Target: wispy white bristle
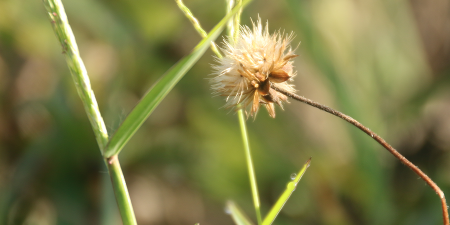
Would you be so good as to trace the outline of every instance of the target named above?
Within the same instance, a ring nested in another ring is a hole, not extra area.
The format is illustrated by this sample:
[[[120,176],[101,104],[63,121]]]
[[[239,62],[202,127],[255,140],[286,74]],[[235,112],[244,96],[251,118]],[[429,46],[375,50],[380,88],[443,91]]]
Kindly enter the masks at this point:
[[[261,104],[265,105],[272,117],[275,117],[274,103],[281,105],[281,103],[287,100],[286,96],[271,89],[269,93],[262,88],[263,85],[272,85],[276,82],[276,86],[290,92],[294,92],[295,90],[292,85],[287,82],[295,76],[291,59],[296,57],[290,46],[293,34],[286,34],[279,31],[271,35],[268,30],[268,22],[264,28],[259,17],[257,22],[253,24],[253,30],[246,26],[241,26],[238,38],[235,42],[224,40],[224,46],[221,50],[225,53],[224,57],[216,60],[218,64],[213,66],[214,76],[211,80],[211,86],[214,94],[227,97],[225,107],[235,107],[239,104],[242,103],[248,115],[255,116]]]

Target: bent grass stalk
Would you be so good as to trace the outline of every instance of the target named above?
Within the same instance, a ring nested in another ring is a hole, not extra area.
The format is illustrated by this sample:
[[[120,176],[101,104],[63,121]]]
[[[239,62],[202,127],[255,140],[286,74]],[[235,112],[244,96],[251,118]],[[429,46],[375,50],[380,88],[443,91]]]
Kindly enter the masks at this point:
[[[77,90],[89,119],[102,155],[104,154],[108,140],[108,134],[97,104],[95,96],[92,90],[87,72],[79,53],[76,41],[64,10],[63,3],[59,0],[44,0],[44,4],[50,18],[52,26],[61,45],[68,65]],[[117,156],[114,160],[107,164],[108,171],[113,185],[115,195],[124,225],[137,225],[127,188]]]
[[[439,188],[437,184],[433,182],[430,178],[415,165],[408,160],[390,145],[382,138],[368,128],[349,116],[342,113],[329,107],[316,102],[302,96],[300,96],[282,89],[272,84],[272,89],[273,89],[291,98],[309,105],[336,116],[350,123],[364,132],[370,136],[387,150],[404,164],[408,167],[428,184],[436,193],[440,197],[442,209],[444,225],[450,225],[449,219],[448,208],[445,197],[443,191]]]

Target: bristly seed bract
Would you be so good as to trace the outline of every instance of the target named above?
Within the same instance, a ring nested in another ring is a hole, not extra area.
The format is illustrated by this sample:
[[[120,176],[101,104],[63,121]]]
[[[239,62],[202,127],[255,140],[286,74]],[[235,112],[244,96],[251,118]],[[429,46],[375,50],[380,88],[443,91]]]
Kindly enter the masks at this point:
[[[253,30],[246,26],[241,26],[239,34],[235,42],[229,39],[224,41],[224,47],[220,49],[225,53],[225,57],[216,59],[218,64],[213,66],[215,76],[211,80],[211,84],[214,94],[223,96],[227,96],[225,107],[232,108],[236,108],[238,104],[242,104],[245,111],[248,116],[255,116],[261,104],[265,106],[271,117],[275,118],[275,112],[274,103],[278,104],[281,108],[283,102],[287,101],[287,96],[273,89],[273,87],[278,87],[291,93],[295,92],[293,85],[288,83],[296,74],[293,70],[292,59],[297,56],[289,45],[293,37],[293,33],[288,35],[278,31],[271,35],[268,30],[268,24],[263,28],[260,17],[257,22],[253,24]]]

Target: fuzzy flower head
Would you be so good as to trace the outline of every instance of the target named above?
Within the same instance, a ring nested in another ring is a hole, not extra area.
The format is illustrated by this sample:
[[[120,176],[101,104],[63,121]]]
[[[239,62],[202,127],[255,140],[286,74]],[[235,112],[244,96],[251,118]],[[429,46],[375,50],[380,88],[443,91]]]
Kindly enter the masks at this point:
[[[287,96],[273,89],[275,87],[291,93],[295,91],[292,85],[288,83],[295,75],[291,59],[298,57],[290,47],[293,34],[287,35],[283,33],[277,32],[271,35],[268,30],[268,24],[263,28],[260,18],[256,23],[253,23],[253,30],[246,26],[241,26],[239,35],[235,41],[224,41],[225,47],[221,49],[225,53],[225,57],[217,59],[218,65],[213,66],[215,77],[211,79],[212,88],[215,95],[227,96],[225,108],[236,108],[240,103],[248,115],[255,116],[259,109],[260,105],[264,105],[268,111],[270,116],[274,118],[275,114],[274,102],[282,108],[282,103],[287,100]]]

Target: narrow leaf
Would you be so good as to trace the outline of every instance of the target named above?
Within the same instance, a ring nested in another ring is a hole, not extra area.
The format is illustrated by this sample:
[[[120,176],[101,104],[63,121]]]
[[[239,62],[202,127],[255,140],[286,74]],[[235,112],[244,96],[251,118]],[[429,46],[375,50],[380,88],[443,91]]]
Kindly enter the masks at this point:
[[[226,212],[230,214],[232,218],[236,225],[253,225],[251,221],[248,218],[236,204],[232,201],[228,201],[226,205]]]
[[[238,5],[219,22],[212,30],[194,49],[190,54],[182,59],[171,68],[166,73],[145,95],[127,117],[109,141],[105,155],[106,157],[110,157],[119,153],[125,145],[134,134],[153,111],[179,81],[199,59],[204,54],[211,42],[215,40],[218,37],[227,21],[243,7],[248,4],[251,0],[246,0],[242,4]]]
[[[304,164],[304,165],[300,170],[298,174],[296,175],[294,180],[288,183],[286,188],[285,190],[272,208],[267,215],[263,221],[262,225],[268,225],[272,224],[279,213],[292,194],[295,190],[297,186],[297,185],[308,167],[310,166],[311,158]]]

